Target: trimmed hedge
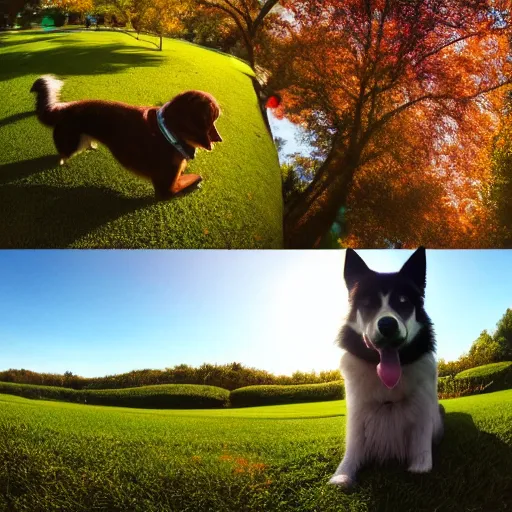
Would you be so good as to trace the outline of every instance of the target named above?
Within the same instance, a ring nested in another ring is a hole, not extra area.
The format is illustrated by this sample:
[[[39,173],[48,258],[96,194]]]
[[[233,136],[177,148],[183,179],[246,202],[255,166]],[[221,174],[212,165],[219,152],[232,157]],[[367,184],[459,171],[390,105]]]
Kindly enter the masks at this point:
[[[463,396],[503,390],[512,388],[512,362],[501,362],[481,366],[466,370],[459,373],[454,377],[450,376],[442,377],[438,379],[438,393],[441,398],[447,398],[459,396]]]
[[[5,382],[0,382],[0,393],[10,394],[32,399],[36,399],[55,400],[73,402],[84,402],[84,398],[80,396],[81,392],[68,388],[53,386],[34,385]]]
[[[165,384],[131,388],[100,390],[84,390],[88,404],[159,409],[202,409],[226,407],[229,403],[229,391],[222,388],[204,385],[184,384]]]
[[[344,390],[343,381],[333,381],[328,383],[297,385],[258,385],[239,388],[230,392],[226,389],[214,386],[190,384],[168,384],[116,389],[86,389],[78,390],[61,387],[0,382],[0,392],[33,399],[56,400],[97,405],[160,409],[197,409],[230,407],[245,407],[335,400],[344,399]],[[460,372],[455,376],[438,377],[438,394],[440,398],[449,398],[502,390],[512,388],[512,362],[503,362],[485,365]]]
[[[231,392],[230,397],[230,402],[232,407],[243,407],[284,404],[335,400],[344,399],[344,387],[342,381],[334,381],[330,383],[298,385],[272,385],[250,386],[237,389]]]
[[[149,386],[131,388],[104,390],[76,390],[51,386],[41,386],[24,384],[4,383],[0,382],[0,393],[6,393],[34,399],[45,399],[97,405],[159,409],[197,409],[226,407],[229,403],[229,391],[218,387],[198,385],[180,385],[176,384]]]
[[[505,361],[503,362],[493,363],[465,370],[455,375],[455,379],[469,378],[492,377],[494,378],[502,374],[512,371],[512,361]]]

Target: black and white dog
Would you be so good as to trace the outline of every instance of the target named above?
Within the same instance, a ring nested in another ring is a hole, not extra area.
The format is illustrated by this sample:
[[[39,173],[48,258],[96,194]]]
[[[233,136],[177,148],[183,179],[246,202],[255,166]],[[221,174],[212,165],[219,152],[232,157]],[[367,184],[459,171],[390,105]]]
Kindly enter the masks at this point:
[[[329,482],[345,488],[351,487],[355,483],[357,470],[370,461],[384,462],[392,458],[407,463],[409,471],[417,473],[429,472],[432,468],[432,444],[440,440],[443,433],[443,408],[438,404],[437,387],[437,366],[434,358],[435,342],[432,324],[423,306],[426,282],[426,262],[425,249],[420,247],[408,260],[398,273],[379,273],[371,270],[353,250],[347,248],[345,262],[344,277],[349,293],[350,308],[346,322],[339,333],[338,344],[343,350],[340,367],[344,379],[347,411],[346,448],[344,458]]]

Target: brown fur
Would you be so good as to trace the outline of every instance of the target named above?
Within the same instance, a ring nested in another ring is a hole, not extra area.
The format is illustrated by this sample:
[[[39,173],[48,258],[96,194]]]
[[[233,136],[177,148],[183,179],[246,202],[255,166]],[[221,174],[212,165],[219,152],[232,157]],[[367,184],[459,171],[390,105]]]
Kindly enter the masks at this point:
[[[53,138],[62,163],[81,150],[94,148],[93,142],[98,141],[108,147],[114,157],[127,169],[152,181],[157,199],[166,199],[195,186],[201,181],[201,176],[194,174],[183,175],[188,160],[168,142],[158,127],[156,113],[160,107],[139,107],[117,102],[98,100],[85,100],[63,103],[59,101],[59,93],[62,83],[50,75],[36,79],[31,91],[37,93],[36,112],[41,123],[54,128]],[[219,106],[212,95],[199,91],[187,91],[177,96],[162,107],[166,127],[176,136],[187,151],[193,155],[195,148],[212,149],[213,143],[223,141],[214,124],[220,114]]]

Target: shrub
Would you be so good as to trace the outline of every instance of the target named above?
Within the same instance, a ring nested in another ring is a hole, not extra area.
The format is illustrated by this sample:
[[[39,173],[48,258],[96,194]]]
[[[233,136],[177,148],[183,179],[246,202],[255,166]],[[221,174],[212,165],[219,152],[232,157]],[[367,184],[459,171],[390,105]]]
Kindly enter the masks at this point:
[[[84,390],[88,404],[160,409],[192,409],[219,408],[227,406],[229,402],[229,391],[218,387],[188,384],[181,385],[177,384],[166,384],[132,388],[101,390]]]
[[[54,386],[47,386],[26,384],[22,384],[7,382],[0,382],[0,393],[10,394],[32,399],[39,399],[56,400],[72,402],[84,402],[83,397],[79,396],[81,392],[73,389]]]
[[[224,389],[211,386],[191,385],[166,385],[106,390],[76,390],[51,386],[41,386],[24,384],[6,383],[0,382],[0,393],[11,394],[28,398],[53,400],[111,406],[163,409],[219,408],[227,406],[229,402],[229,391]]]
[[[490,392],[508,389],[512,388],[512,362],[505,362],[493,363],[466,370],[457,374],[453,379],[457,382],[466,382],[468,386],[482,388],[482,391]]]
[[[454,377],[457,379],[468,378],[491,377],[495,377],[499,375],[509,373],[512,369],[512,361],[505,361],[501,362],[488,364],[465,370],[459,373]]]
[[[274,375],[264,370],[244,367],[241,363],[235,363],[220,365],[204,364],[196,368],[184,364],[162,370],[153,370],[149,369],[135,370],[127,373],[96,378],[87,378],[75,375],[71,372],[60,374],[38,373],[23,369],[11,369],[0,372],[0,381],[24,384],[42,385],[62,387],[77,389],[101,389],[130,388],[142,386],[169,384],[193,384],[214,386],[229,390],[256,385],[296,385],[329,382],[340,380],[341,376],[338,370],[315,372],[295,372],[292,376]]]
[[[232,407],[242,407],[297,403],[336,400],[344,398],[344,389],[342,381],[328,382],[330,383],[298,385],[273,385],[253,386],[237,389],[231,392],[230,397],[230,402]]]
[[[512,387],[512,362],[502,362],[500,363],[494,363],[465,370],[459,373],[455,377],[449,376],[438,378],[438,392],[439,398],[450,398],[500,390],[508,389]]]

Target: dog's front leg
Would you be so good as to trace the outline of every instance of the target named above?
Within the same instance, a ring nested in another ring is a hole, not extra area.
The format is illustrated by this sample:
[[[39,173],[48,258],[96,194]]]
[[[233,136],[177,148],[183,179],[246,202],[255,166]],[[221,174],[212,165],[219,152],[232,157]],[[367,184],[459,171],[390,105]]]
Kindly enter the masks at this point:
[[[197,186],[202,180],[201,176],[194,174],[182,174],[172,187],[171,190],[174,195],[184,192]]]
[[[364,422],[349,418],[347,426],[346,443],[346,450],[342,461],[328,483],[347,489],[353,486],[356,482],[356,477],[357,471],[363,464],[365,460],[365,450],[364,443],[365,439],[364,428]]]
[[[419,418],[420,420],[415,424],[411,433],[409,448],[409,464],[408,471],[415,473],[422,473],[429,472],[432,468],[432,453],[433,431],[433,423],[431,418]]]

